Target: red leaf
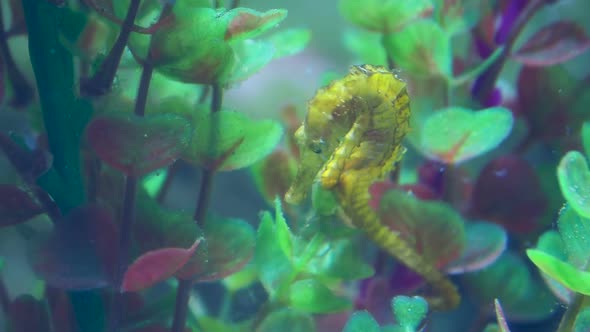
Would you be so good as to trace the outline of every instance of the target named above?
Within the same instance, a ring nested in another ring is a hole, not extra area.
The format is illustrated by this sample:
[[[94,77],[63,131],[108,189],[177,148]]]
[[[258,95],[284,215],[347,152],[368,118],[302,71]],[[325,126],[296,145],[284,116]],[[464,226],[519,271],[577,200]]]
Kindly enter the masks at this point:
[[[191,134],[190,123],[184,117],[173,114],[159,114],[143,117],[127,114],[98,115],[88,126],[87,135],[90,143],[99,157],[111,166],[129,175],[143,175],[168,165],[175,161],[184,147],[188,144]]]
[[[590,39],[586,34],[582,27],[572,22],[556,22],[541,29],[532,36],[516,53],[512,55],[513,59],[529,66],[549,66],[561,63],[569,60],[585,52],[590,46]]]
[[[286,17],[286,11],[282,10],[270,10],[264,13],[262,13],[246,8],[237,8],[232,11],[235,12],[235,16],[230,20],[225,36],[225,40],[234,39],[238,37],[242,38],[249,37],[253,34],[261,33],[281,21]]]
[[[164,280],[170,277],[187,263],[200,243],[201,239],[197,239],[190,248],[186,249],[180,248],[165,248],[147,252],[135,260],[128,268],[124,276],[121,288],[123,292],[137,291],[151,286],[156,283]]]

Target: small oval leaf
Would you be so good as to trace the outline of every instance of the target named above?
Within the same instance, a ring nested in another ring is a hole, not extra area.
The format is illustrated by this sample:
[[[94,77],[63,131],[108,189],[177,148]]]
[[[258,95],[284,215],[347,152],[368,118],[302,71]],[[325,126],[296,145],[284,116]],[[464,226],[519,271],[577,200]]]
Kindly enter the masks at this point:
[[[214,113],[200,111],[193,116],[194,132],[191,142],[182,154],[183,159],[193,164],[210,168],[214,168],[219,171],[229,171],[249,166],[270,154],[278,144],[282,136],[283,130],[278,122],[271,120],[254,121],[242,113],[231,111],[222,111]]]
[[[351,316],[345,326],[343,332],[380,332],[381,330],[379,325],[369,312],[365,311],[355,311]]]
[[[460,257],[445,267],[446,272],[450,274],[459,274],[476,271],[484,268],[493,263],[505,250],[507,242],[507,235],[505,230],[501,227],[491,223],[480,222],[478,223],[467,223],[466,228],[466,246]]]
[[[273,9],[263,13],[247,8],[234,8],[226,14],[231,18],[228,24],[225,34],[225,40],[234,41],[238,39],[244,39],[256,37],[277,25],[287,17],[287,10],[283,9]]]
[[[347,298],[337,296],[327,287],[319,281],[315,279],[305,279],[297,281],[290,286],[289,291],[289,303],[292,308],[311,313],[330,313],[348,310],[353,306]]]
[[[130,265],[125,273],[121,287],[121,292],[135,292],[151,286],[156,283],[164,280],[170,277],[186,264],[195,251],[201,240],[197,239],[190,248],[186,249],[180,248],[163,248],[145,253],[138,258]]]
[[[282,332],[286,330],[293,332],[312,332],[316,331],[315,323],[311,315],[303,312],[287,308],[282,310],[273,312],[262,321],[256,330],[256,332]]]
[[[490,151],[499,145],[509,134],[513,125],[513,118],[511,112],[503,107],[495,107],[475,112],[468,109],[457,107],[451,107],[439,111],[431,115],[424,124],[421,134],[420,150],[428,157],[450,164],[457,164]]]
[[[173,114],[158,114],[140,117],[131,114],[113,113],[96,116],[89,124],[87,130],[88,140],[100,158],[111,166],[129,175],[140,176],[170,164],[178,158],[181,152],[188,144],[191,135],[190,124],[184,117]]]
[[[573,22],[559,21],[542,28],[533,35],[516,53],[512,55],[513,59],[522,63],[528,66],[539,66],[541,67],[555,65],[569,60],[585,52],[590,46],[590,39],[582,27]]]
[[[527,255],[531,260],[539,269],[571,290],[586,295],[590,295],[590,272],[587,272],[579,270],[571,264],[564,262],[553,256],[537,249],[527,249]]]
[[[586,159],[579,151],[570,151],[560,161],[557,172],[560,187],[563,195],[571,207],[579,214],[585,218],[590,218],[590,173]]]

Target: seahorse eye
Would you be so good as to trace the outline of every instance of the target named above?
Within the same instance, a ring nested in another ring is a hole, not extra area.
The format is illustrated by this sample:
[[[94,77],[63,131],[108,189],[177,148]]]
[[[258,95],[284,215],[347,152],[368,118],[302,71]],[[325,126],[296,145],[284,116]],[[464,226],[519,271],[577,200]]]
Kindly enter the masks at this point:
[[[313,152],[317,154],[323,153],[322,152],[322,146],[321,142],[314,141],[309,144],[309,149]]]
[[[308,144],[308,148],[313,152],[317,154],[321,154],[324,150],[325,152],[326,146],[327,145],[326,141],[321,138],[317,139],[314,139],[309,141]]]

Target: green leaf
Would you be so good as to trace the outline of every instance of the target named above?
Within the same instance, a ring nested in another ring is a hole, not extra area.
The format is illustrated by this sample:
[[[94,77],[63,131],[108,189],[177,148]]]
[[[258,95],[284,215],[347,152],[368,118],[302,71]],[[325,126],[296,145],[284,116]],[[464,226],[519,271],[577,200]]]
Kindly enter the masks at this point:
[[[229,83],[234,83],[245,80],[262,69],[264,67],[275,57],[275,50],[273,44],[267,41],[247,39],[236,42],[232,45],[236,58],[236,63],[232,72],[228,80]]]
[[[239,323],[232,323],[225,320],[219,318],[202,315],[198,317],[199,329],[194,329],[194,331],[210,331],[229,332],[233,332],[252,331],[253,327],[251,321],[246,321]]]
[[[410,24],[400,32],[384,36],[383,43],[388,53],[399,67],[404,70],[413,75],[424,77],[431,77],[434,75],[440,75],[444,77],[451,77],[452,73],[452,55],[450,41],[449,37],[436,22],[429,20],[421,20]]]
[[[265,40],[274,46],[274,58],[277,58],[294,55],[304,50],[311,39],[311,30],[302,28],[292,28],[276,32]]]
[[[584,123],[581,130],[582,141],[584,150],[586,157],[590,157],[590,122],[584,122]]]
[[[398,0],[340,0],[339,5],[340,13],[349,21],[361,27],[372,31],[386,34],[396,32],[404,28],[408,24],[420,17],[424,17],[429,15],[433,9],[431,1],[427,0],[416,0],[412,1]]]
[[[507,137],[511,130],[514,122],[511,112],[503,107],[494,107],[475,112],[471,110],[459,107],[450,107],[441,110],[429,116],[423,126],[421,133],[420,151],[430,158],[451,164],[457,164],[485,153],[495,148]]]
[[[416,331],[418,327],[428,312],[428,304],[424,298],[417,296],[413,297],[401,296],[402,295],[393,297],[391,304],[394,315],[399,325],[410,331]]]
[[[312,332],[316,331],[315,322],[310,314],[288,308],[273,312],[262,321],[256,330],[256,332],[281,332],[285,331],[294,332]]]
[[[579,312],[576,317],[573,328],[573,332],[585,332],[590,330],[590,308],[586,307]]]
[[[142,184],[146,191],[151,197],[155,197],[160,191],[168,175],[168,169],[162,169],[151,173],[146,176],[142,179]]]
[[[234,58],[234,52],[225,38],[228,22],[227,17],[220,15],[215,9],[197,7],[183,10],[175,9],[173,23],[164,25],[153,34],[151,40],[151,58],[156,66],[156,70],[175,80],[187,83],[209,84],[225,81],[233,68]],[[145,60],[150,42],[150,36],[132,33],[129,42],[130,49],[135,56]]]
[[[324,250],[320,249],[321,254],[312,259],[306,267],[308,272],[315,274],[324,278],[329,278],[339,280],[355,280],[364,279],[372,276],[375,272],[372,266],[368,264],[362,256],[360,248],[349,238],[347,238],[325,243]]]
[[[387,65],[386,53],[382,43],[382,35],[380,34],[358,29],[349,29],[344,32],[343,38],[345,47],[358,58],[359,61],[363,63],[370,63],[376,65]]]
[[[539,238],[537,244],[537,249],[538,249],[561,260],[566,261],[568,256],[562,238],[558,232],[553,230],[549,230],[542,234]],[[571,296],[571,291],[554,279],[543,273],[541,275],[547,285],[552,292],[556,296],[564,303],[569,303]]]
[[[558,222],[558,229],[563,241],[563,243],[568,254],[568,262],[577,267],[583,269],[587,264],[590,258],[590,220],[579,215],[570,206],[566,205],[560,212]]]
[[[289,291],[289,302],[291,307],[309,313],[333,313],[348,310],[352,308],[352,304],[349,299],[335,295],[333,292],[319,281],[315,279],[304,279],[296,282],[291,285]]]
[[[197,250],[190,260],[175,276],[185,279],[191,278],[196,281],[212,281],[220,279],[232,274],[241,269],[248,263],[254,254],[255,246],[255,232],[251,225],[242,219],[228,218],[208,217],[203,227],[204,239],[200,244],[204,247]]]
[[[251,285],[258,281],[258,274],[255,265],[250,263],[243,268],[239,271],[227,277],[222,280],[223,284],[228,292],[234,293]]]
[[[277,197],[275,200],[275,217],[276,233],[277,239],[281,248],[283,252],[287,257],[291,257],[293,254],[293,241],[291,232],[283,213],[281,204],[281,200]]]
[[[231,41],[253,38],[269,30],[277,25],[287,17],[287,10],[283,9],[273,9],[263,13],[247,8],[235,8],[224,14],[225,19],[228,21],[227,25],[227,29],[225,33],[225,39]]]
[[[312,187],[312,194],[311,199],[313,208],[316,213],[322,216],[327,216],[334,215],[337,211],[339,207],[339,204],[333,192],[329,190],[323,189],[319,183],[315,183]]]
[[[539,269],[571,290],[586,295],[590,295],[590,272],[581,271],[571,264],[564,262],[553,256],[537,249],[527,249],[527,255],[531,260]]]
[[[264,212],[261,219],[258,230],[257,235],[254,263],[256,265],[261,281],[264,286],[271,294],[293,273],[294,269],[292,262],[292,258],[286,255],[283,249],[277,239],[276,232],[277,234],[276,226],[270,213]]]
[[[369,312],[364,310],[354,312],[350,317],[343,330],[343,332],[380,332],[381,330],[379,325]]]
[[[558,179],[562,194],[573,209],[584,218],[590,218],[590,173],[586,159],[579,151],[570,151],[560,161],[557,171]]]
[[[277,121],[269,120],[254,121],[242,113],[230,111],[222,111],[214,113],[201,111],[194,114],[193,119],[193,128],[194,132],[191,142],[182,155],[183,159],[193,164],[225,171],[233,170],[249,166],[270,154],[280,141],[284,130]]]
[[[528,266],[520,256],[508,251],[491,265],[483,270],[463,275],[463,283],[472,298],[483,308],[488,308],[496,298],[501,301],[506,317],[510,320],[519,320],[536,321],[544,319],[552,315],[556,302],[555,297],[550,293],[542,282],[532,276]]]

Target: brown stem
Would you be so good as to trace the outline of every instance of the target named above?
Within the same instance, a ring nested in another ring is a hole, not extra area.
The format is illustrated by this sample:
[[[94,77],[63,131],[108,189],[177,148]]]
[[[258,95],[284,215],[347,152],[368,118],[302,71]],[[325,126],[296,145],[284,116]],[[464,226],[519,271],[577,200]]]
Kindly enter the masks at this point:
[[[174,316],[173,321],[171,332],[183,332],[186,322],[188,310],[188,305],[192,288],[193,282],[192,280],[179,280],[177,291],[176,299]]]
[[[111,298],[109,321],[109,327],[108,331],[118,331],[119,327],[119,321],[123,313],[124,309],[122,305],[123,300],[120,288],[124,274],[130,260],[132,233],[133,224],[135,220],[135,205],[138,179],[132,175],[126,175],[126,181],[123,207],[119,237],[119,251],[117,267],[114,283],[116,288]],[[151,80],[154,68],[151,62],[148,58],[143,66],[134,111],[135,115],[141,117],[145,116],[145,109]]]
[[[239,7],[240,3],[240,0],[233,0],[230,6],[230,10],[231,9]]]
[[[171,332],[182,332],[186,324],[188,303],[190,296],[192,281],[188,280],[181,280],[178,287],[175,308],[175,313]],[[206,216],[209,205],[213,180],[216,171],[205,168],[203,170],[196,208],[194,215],[194,219],[197,224],[202,225]],[[216,83],[212,85],[211,112],[214,113],[221,110],[223,95],[223,89],[220,84]],[[212,128],[211,133],[216,132],[215,128]],[[213,138],[210,142],[216,142]]]
[[[515,42],[526,24],[534,15],[546,2],[546,0],[532,0],[517,19],[509,34],[499,57],[486,71],[482,76],[477,88],[473,90],[473,95],[482,103],[489,97],[494,88],[499,75],[510,55]]]
[[[10,51],[7,41],[7,36],[4,27],[4,23],[2,10],[2,6],[0,6],[0,56],[4,63],[9,82],[12,86],[14,95],[11,104],[16,107],[23,107],[32,101],[34,93],[32,88],[18,68]]]
[[[117,39],[109,53],[102,63],[96,74],[92,78],[81,81],[81,92],[84,94],[94,96],[100,96],[105,94],[110,90],[122,57],[123,52],[127,44],[128,40],[133,28],[140,4],[141,0],[131,0],[126,16]]]
[[[119,234],[119,254],[117,258],[117,268],[115,272],[114,282],[115,288],[111,297],[108,327],[108,331],[112,332],[119,331],[119,322],[124,312],[122,295],[120,288],[123,278],[130,256],[131,239],[133,222],[135,218],[135,209],[137,182],[137,177],[128,175],[125,180],[125,190],[123,206],[123,210],[121,214],[121,222]]]

